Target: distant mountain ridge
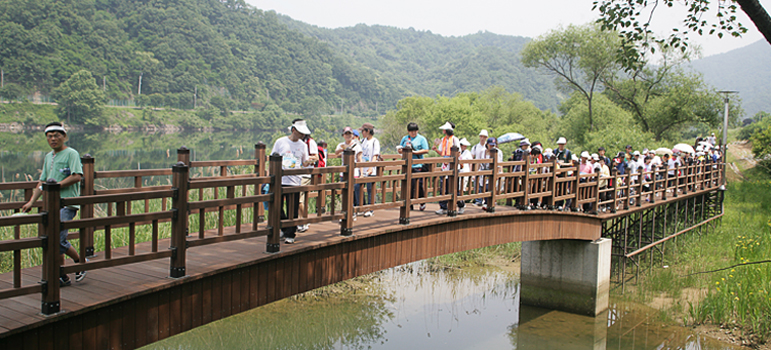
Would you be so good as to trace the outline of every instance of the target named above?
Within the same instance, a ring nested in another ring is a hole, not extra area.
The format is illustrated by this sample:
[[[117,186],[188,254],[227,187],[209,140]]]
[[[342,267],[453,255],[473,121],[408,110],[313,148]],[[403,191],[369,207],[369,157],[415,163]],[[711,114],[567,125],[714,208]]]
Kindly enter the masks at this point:
[[[431,96],[442,95],[452,96],[460,92],[479,91],[494,85],[502,86],[511,92],[518,92],[541,109],[556,109],[562,98],[555,88],[552,77],[534,69],[523,67],[518,54],[531,39],[525,37],[502,35],[484,32],[458,37],[445,37],[431,32],[377,25],[370,26],[362,24],[351,27],[328,29],[298,21],[284,15],[279,15],[280,20],[290,28],[327,43],[349,61],[369,68],[396,84],[409,94],[415,94]]]
[[[693,61],[691,65],[693,69],[704,74],[704,80],[719,90],[739,91],[739,95],[742,100],[742,106],[745,112],[744,118],[750,118],[760,111],[771,112],[771,45],[763,39],[747,46],[724,53]]]

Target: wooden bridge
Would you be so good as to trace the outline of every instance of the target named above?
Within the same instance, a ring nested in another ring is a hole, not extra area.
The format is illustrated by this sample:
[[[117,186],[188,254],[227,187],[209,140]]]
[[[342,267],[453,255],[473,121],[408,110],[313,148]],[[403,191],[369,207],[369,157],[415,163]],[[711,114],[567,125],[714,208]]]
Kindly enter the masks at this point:
[[[595,241],[602,236],[613,238],[614,269],[619,283],[627,280],[627,266],[639,266],[643,251],[651,258],[662,243],[695,227],[706,227],[722,214],[723,162],[679,167],[671,177],[666,168],[638,175],[652,180],[633,182],[629,175],[579,174],[575,164],[530,164],[529,160],[498,162],[495,154],[488,160],[460,160],[456,149],[450,158],[413,159],[410,150],[380,162],[354,163],[352,151],[344,152],[343,166],[283,171],[280,157],[265,155],[265,145],[257,143],[253,160],[190,162],[188,148],[178,149],[178,163],[170,169],[113,171],[95,171],[94,159],[85,155],[81,198],[59,198],[59,184],[44,183],[44,195],[35,214],[0,217],[0,226],[14,237],[0,242],[0,252],[12,255],[13,271],[0,275],[0,349],[133,349],[216,320],[302,292],[380,270],[436,256],[510,242],[561,240]],[[57,266],[59,229],[70,229],[69,238],[77,243],[81,256],[92,256],[88,262]],[[300,218],[281,220],[282,194],[303,193],[307,198]],[[280,228],[311,223],[311,230],[299,234],[294,245],[281,245]],[[354,184],[375,183],[371,204],[354,206]],[[280,187],[281,175],[312,175],[310,186]],[[65,288],[59,288],[58,274],[88,271],[86,280]],[[28,200],[36,182],[0,183],[0,190],[20,192]],[[81,205],[80,218],[59,223],[60,207]],[[461,216],[455,203],[480,198],[487,200],[486,210],[468,205]],[[376,176],[355,178],[354,169],[375,167]],[[102,181],[129,183],[130,187],[105,189],[95,183]],[[433,213],[437,201],[448,200],[448,216]],[[0,203],[0,210],[18,211],[24,201]],[[425,198],[411,198],[412,186],[422,186],[427,192]],[[428,211],[411,211],[410,207],[429,202]],[[375,216],[354,218],[354,212],[375,211]],[[33,267],[22,266],[22,255],[31,257]],[[413,172],[413,165],[422,165],[428,172]],[[471,172],[459,172],[458,167],[469,163]],[[269,185],[269,191],[263,195],[262,186]]]

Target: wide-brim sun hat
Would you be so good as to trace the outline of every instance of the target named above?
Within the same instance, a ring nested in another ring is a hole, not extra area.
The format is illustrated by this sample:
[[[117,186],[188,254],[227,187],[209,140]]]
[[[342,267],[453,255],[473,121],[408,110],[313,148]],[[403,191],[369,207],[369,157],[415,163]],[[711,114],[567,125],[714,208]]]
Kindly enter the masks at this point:
[[[557,141],[556,143],[559,144],[566,144],[567,142],[565,138],[564,137],[560,137]]]
[[[590,158],[591,156],[587,151],[583,151],[580,156],[582,157],[580,158]]]
[[[297,121],[290,126],[289,128],[290,132],[292,127],[293,127],[299,132],[302,134],[306,135],[310,135],[311,133],[306,123],[306,121],[302,120],[298,121]]]
[[[526,138],[521,141],[520,142],[520,146],[521,146],[525,145],[530,146],[531,144],[529,140],[529,139]]]
[[[489,135],[487,130],[483,129],[484,130],[481,130],[478,136],[481,136],[488,137]]]
[[[574,161],[579,161],[579,158],[574,154],[571,155],[571,160]]]
[[[465,138],[463,138],[459,141],[460,145],[467,146],[467,147],[471,145],[469,141]]]
[[[450,122],[447,122],[438,128],[441,130],[454,130],[454,128]]]

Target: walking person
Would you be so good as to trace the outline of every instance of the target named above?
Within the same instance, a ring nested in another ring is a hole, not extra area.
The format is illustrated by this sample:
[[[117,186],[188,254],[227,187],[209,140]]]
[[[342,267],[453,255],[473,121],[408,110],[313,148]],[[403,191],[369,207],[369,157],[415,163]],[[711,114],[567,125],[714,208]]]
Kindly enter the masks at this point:
[[[312,166],[314,162],[310,160],[307,143],[303,142],[304,135],[310,135],[310,131],[307,126],[305,121],[297,118],[289,128],[291,135],[282,137],[275,141],[270,154],[282,156],[282,169],[295,169]],[[300,193],[282,194],[282,207],[281,220],[289,219],[289,212],[294,220],[298,217]],[[301,186],[302,180],[299,175],[287,175],[281,177],[282,187]],[[281,229],[285,243],[290,244],[294,243],[296,238],[297,226],[292,225],[286,228]]]
[[[429,145],[427,139],[423,136],[419,134],[419,128],[417,124],[411,121],[407,126],[408,135],[404,136],[401,141],[398,149],[398,153],[401,154],[404,147],[412,147],[412,159],[423,159],[424,155],[429,152]],[[411,184],[412,191],[411,195],[412,199],[425,197],[425,191],[422,178],[418,179],[413,178]],[[425,169],[423,164],[412,164],[412,172],[423,172]],[[424,211],[426,207],[425,203],[420,204],[420,210]],[[416,197],[416,191],[419,197]],[[412,206],[409,210],[413,210]]]
[[[358,141],[358,138],[354,134],[354,130],[350,127],[345,127],[342,135],[345,140],[336,147],[335,154],[339,156],[348,148],[352,149],[354,152],[354,163],[358,163],[362,161],[362,149],[361,145]],[[359,197],[355,191],[353,201],[354,207],[360,206]],[[355,167],[353,177],[357,179],[360,175],[361,169]],[[357,214],[358,214],[354,208],[353,219],[356,220]],[[353,189],[356,191],[356,184]],[[346,165],[344,161],[342,165]]]
[[[486,142],[489,136],[488,135],[488,130],[482,129],[479,134],[479,143],[473,146],[470,152],[474,159],[486,159],[486,153],[487,149]],[[477,193],[482,192],[484,187],[484,176],[479,176],[474,179]],[[477,198],[479,199],[475,199],[473,204],[477,206],[481,206],[484,204],[484,200],[481,198]],[[480,164],[479,170],[486,170],[486,164]]]
[[[448,158],[452,156],[452,147],[456,147],[460,148],[460,140],[454,136],[454,131],[455,125],[448,121],[439,128],[444,132],[445,136],[440,141],[433,149],[442,157]],[[450,188],[447,175],[439,178],[441,195],[445,195],[450,193]],[[448,201],[439,201],[440,209],[435,212],[438,215],[447,215]],[[450,170],[449,163],[442,163],[441,170],[444,171]]]
[[[375,132],[373,123],[364,123],[360,129],[362,137],[361,145],[362,149],[362,162],[374,162],[382,160],[380,143],[378,139],[374,137]],[[365,184],[366,186],[367,194],[363,199],[365,205],[374,204],[375,200],[375,195],[373,191],[374,187],[373,181]],[[367,167],[361,169],[361,176],[366,177],[377,176],[377,167]],[[362,184],[355,184],[354,196],[358,199],[360,195],[360,189]],[[370,217],[373,215],[373,211],[369,210],[364,213],[364,217]]]
[[[42,194],[42,184],[50,178],[60,184],[60,198],[80,197],[80,183],[83,172],[79,153],[73,148],[66,146],[68,139],[67,134],[62,124],[58,122],[53,122],[46,125],[44,131],[48,144],[52,151],[46,154],[41,175],[30,200],[22,206],[21,211],[26,213],[30,211],[34,204]],[[66,254],[76,263],[80,263],[80,257],[67,238],[68,230],[61,230],[59,240],[60,246],[59,265],[64,267]],[[73,220],[80,206],[68,206],[60,209],[59,213],[61,222]],[[72,282],[66,274],[60,274],[59,280],[60,286],[69,286]],[[75,279],[78,283],[86,277],[86,271],[82,271],[75,274]]]
[[[319,155],[318,146],[314,139],[309,134],[303,136],[303,142],[307,145],[309,156],[309,160],[312,164],[306,168],[313,168],[319,166]],[[301,191],[299,199],[299,217],[303,218],[307,217],[306,203],[307,193]],[[301,186],[308,186],[312,184],[311,180],[312,176],[309,174],[300,175],[301,179]],[[306,224],[297,226],[299,232],[304,232],[308,230],[310,224]],[[294,123],[303,119],[295,119],[293,122]]]
[[[471,152],[468,148],[470,146],[470,142],[466,138],[462,138],[460,141],[461,146],[459,160],[470,160],[474,158]],[[462,195],[464,191],[468,186],[469,178],[461,176],[463,180],[459,182],[459,195]],[[459,167],[459,172],[462,173],[470,172],[471,168],[470,164],[464,164]],[[465,201],[458,201],[458,214],[463,214],[465,209]]]

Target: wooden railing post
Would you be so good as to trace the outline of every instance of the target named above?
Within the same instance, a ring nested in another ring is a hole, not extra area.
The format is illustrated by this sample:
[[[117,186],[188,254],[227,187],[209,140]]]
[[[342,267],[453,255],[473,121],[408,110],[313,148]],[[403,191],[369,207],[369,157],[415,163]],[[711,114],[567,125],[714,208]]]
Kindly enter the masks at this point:
[[[613,184],[609,183],[609,187],[612,188],[611,195],[612,202],[611,209],[611,213],[616,213],[617,209],[616,210],[617,204],[617,199],[618,177],[617,168],[613,167],[610,171],[612,179],[612,183]]]
[[[457,208],[458,186],[459,180],[458,182],[459,170],[458,168],[459,164],[459,148],[456,146],[451,146],[451,152],[452,162],[450,163],[452,174],[446,179],[447,183],[451,196],[451,198],[447,205],[448,211],[447,215],[451,217],[457,216]]]
[[[81,160],[83,172],[83,177],[81,181],[81,196],[89,196],[94,195],[95,175],[95,160],[89,153],[80,158]],[[81,230],[80,239],[80,256],[91,257],[95,257],[94,244],[94,227],[88,227]],[[81,205],[80,214],[81,219],[93,218],[94,210],[94,205],[92,204]]]
[[[639,207],[642,205],[643,198],[644,174],[644,169],[642,166],[638,168],[638,178],[637,195],[636,206]]]
[[[552,169],[551,186],[550,190],[551,192],[551,197],[549,198],[548,207],[550,209],[556,209],[556,203],[555,199],[557,195],[557,182],[558,160],[555,156],[552,160],[551,171]]]
[[[272,193],[272,199],[269,205],[268,220],[268,228],[270,232],[267,238],[266,252],[270,253],[276,253],[280,251],[281,219],[281,214],[283,205],[282,190],[282,175],[283,171],[282,164],[283,156],[272,153],[269,158],[269,170],[271,179],[270,186],[270,193]]]
[[[178,162],[181,162],[185,164],[183,165],[189,166],[190,164],[190,150],[185,146],[181,146],[177,151],[178,158]]]
[[[170,265],[170,278],[180,278],[186,276],[186,258],[188,211],[189,168],[189,166],[183,162],[179,162],[172,167],[172,172],[173,176],[172,183],[174,194],[172,198],[172,209],[173,215],[171,223],[171,234],[170,247],[172,254]]]
[[[667,166],[663,164],[661,164],[661,168],[664,169],[662,177],[664,179],[662,189],[662,201],[666,201],[667,199],[667,194],[669,178]]]
[[[680,176],[678,178],[678,187],[679,185],[679,178],[684,177],[682,189],[682,194],[685,195],[688,193],[688,167],[689,166],[685,165],[681,167],[682,169]]]
[[[45,239],[45,243],[43,247],[42,281],[43,288],[42,297],[42,314],[47,315],[58,313],[60,310],[60,286],[59,282],[60,272],[60,242],[59,237],[61,228],[60,221],[60,193],[61,185],[52,179],[48,179],[43,185],[43,206],[46,214],[40,232]]]
[[[258,142],[255,146],[255,151],[254,155],[257,162],[254,170],[258,177],[267,176],[266,172],[267,168],[266,163],[266,145],[262,142]],[[253,230],[257,230],[257,223],[265,221],[264,214],[264,208],[262,203],[254,203],[253,212],[254,210]],[[260,195],[262,192],[262,185],[254,185],[254,195]]]
[[[354,157],[355,153],[352,148],[347,148],[343,153],[343,162],[346,168],[346,170],[343,175],[343,182],[346,182],[342,192],[342,208],[344,217],[341,223],[341,235],[346,236],[350,236],[353,234],[354,202],[354,183],[355,179],[354,175],[355,167]]]
[[[402,158],[405,162],[402,166],[402,174],[404,174],[404,179],[401,180],[401,198],[404,202],[404,204],[400,209],[400,214],[399,223],[402,225],[409,225],[410,221],[410,213],[412,185],[412,165],[413,161],[412,156],[412,147],[404,147],[402,150]]]
[[[571,164],[571,167],[575,166],[574,174],[575,178],[572,189],[574,199],[571,204],[571,210],[576,211],[577,211],[578,207],[579,194],[580,174],[580,165],[575,165]]]
[[[497,183],[499,176],[498,172],[498,168],[499,164],[497,155],[500,150],[496,148],[490,148],[490,154],[492,162],[492,174],[490,178],[489,186],[490,190],[490,196],[487,205],[487,210],[490,214],[495,212],[496,196],[498,189],[498,183]]]
[[[523,195],[521,201],[521,205],[520,209],[528,209],[530,204],[529,198],[530,190],[530,170],[530,154],[526,154],[523,158],[525,164],[521,168],[525,173],[519,178],[515,178],[514,181],[518,180],[522,181]]]
[[[601,175],[600,173],[600,169],[595,169],[595,180],[596,182],[595,189],[594,193],[596,198],[593,204],[593,211],[595,214],[599,213],[600,193],[600,179]]]
[[[651,204],[655,203],[655,199],[657,183],[658,183],[657,178],[657,166],[652,164],[651,169],[651,185],[650,202]]]

